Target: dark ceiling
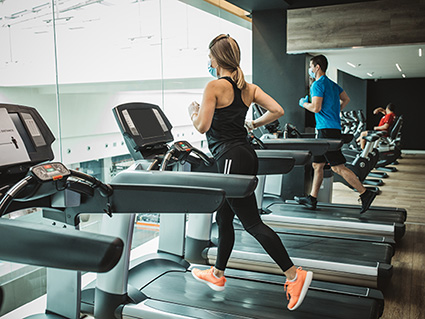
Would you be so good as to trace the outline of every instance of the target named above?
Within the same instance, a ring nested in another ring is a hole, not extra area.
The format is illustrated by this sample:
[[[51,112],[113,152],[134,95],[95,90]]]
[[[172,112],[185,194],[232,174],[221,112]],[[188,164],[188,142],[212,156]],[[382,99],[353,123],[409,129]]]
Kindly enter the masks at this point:
[[[375,0],[226,0],[229,2],[246,11],[251,12],[259,10],[284,9],[292,9],[314,7],[343,4],[353,3],[360,2],[364,2],[377,1]]]

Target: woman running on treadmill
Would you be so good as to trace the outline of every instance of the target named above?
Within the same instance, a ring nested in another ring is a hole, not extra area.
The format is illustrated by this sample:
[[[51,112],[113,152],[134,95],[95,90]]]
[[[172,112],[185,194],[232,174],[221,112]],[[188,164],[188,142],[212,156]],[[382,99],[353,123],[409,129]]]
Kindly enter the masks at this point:
[[[209,148],[218,165],[219,172],[226,174],[236,174],[257,175],[258,159],[247,138],[247,129],[251,130],[274,121],[284,114],[283,108],[271,97],[264,92],[259,86],[245,82],[240,65],[240,50],[236,41],[228,35],[222,34],[213,39],[209,45],[209,73],[217,79],[208,83],[204,91],[201,105],[193,101],[189,107],[189,114],[195,128],[201,133],[206,133]],[[311,271],[307,271],[295,267],[280,239],[274,231],[263,223],[258,212],[255,195],[253,194],[246,198],[240,199],[227,199],[224,205],[217,211],[216,218],[219,230],[218,251],[215,266],[207,270],[192,269],[192,274],[196,279],[205,283],[211,288],[217,291],[223,291],[226,281],[224,274],[234,243],[234,236],[233,220],[235,213],[243,225],[244,229],[254,237],[283,271],[287,279],[285,285],[289,302],[288,309],[293,311],[300,306],[310,285],[313,275]],[[245,121],[246,114],[251,103],[256,103],[268,110],[265,114],[253,121]]]

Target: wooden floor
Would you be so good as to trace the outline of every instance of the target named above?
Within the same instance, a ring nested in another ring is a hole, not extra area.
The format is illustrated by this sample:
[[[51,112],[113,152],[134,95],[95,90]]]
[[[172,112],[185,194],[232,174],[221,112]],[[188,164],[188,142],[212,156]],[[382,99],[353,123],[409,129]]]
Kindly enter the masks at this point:
[[[396,248],[396,252],[392,260],[393,268],[393,276],[390,283],[384,292],[385,304],[383,319],[425,319],[425,155],[415,155],[409,154],[403,156],[396,167],[399,172],[389,173],[390,177],[384,180],[385,185],[380,187],[383,193],[374,200],[374,205],[400,207],[407,209],[406,233],[402,241]],[[341,184],[334,184],[333,202],[356,204],[358,196],[351,190]]]

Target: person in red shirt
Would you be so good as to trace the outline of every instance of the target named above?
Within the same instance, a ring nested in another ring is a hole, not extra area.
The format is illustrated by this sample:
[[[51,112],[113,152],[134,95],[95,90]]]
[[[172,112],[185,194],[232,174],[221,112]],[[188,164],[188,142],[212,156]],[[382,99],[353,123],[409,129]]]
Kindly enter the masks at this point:
[[[375,132],[376,131],[384,131],[387,135],[389,129],[393,123],[396,116],[394,112],[395,110],[395,105],[391,103],[389,103],[386,107],[385,109],[381,107],[376,108],[373,112],[373,114],[376,114],[381,113],[384,115],[381,119],[378,125],[374,127]],[[366,140],[363,139],[363,136],[366,136],[368,133],[368,131],[363,131],[357,140],[360,144],[360,145],[363,150],[366,144]]]

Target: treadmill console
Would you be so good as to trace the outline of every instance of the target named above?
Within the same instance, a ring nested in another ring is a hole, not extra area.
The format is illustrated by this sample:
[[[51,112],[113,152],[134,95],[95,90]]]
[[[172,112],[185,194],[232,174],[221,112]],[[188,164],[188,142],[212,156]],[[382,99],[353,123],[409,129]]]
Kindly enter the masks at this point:
[[[201,159],[206,166],[213,166],[215,162],[213,158],[208,156],[200,150],[192,146],[189,142],[185,141],[176,141],[171,148],[171,152],[172,152],[174,156],[178,157],[179,160],[183,161],[187,161],[192,164],[198,164],[197,161],[193,162],[194,161],[190,159],[189,154],[192,153],[196,155],[199,159]]]
[[[167,143],[172,142],[174,139],[171,132],[172,126],[159,106],[147,103],[136,102],[119,105],[113,109],[114,114],[120,129],[130,153],[134,159],[147,159],[159,153],[165,154],[168,149]]]
[[[55,157],[51,146],[55,139],[52,133],[43,119],[35,108],[25,106],[6,104],[0,104],[0,188],[12,185],[26,175],[31,167],[40,163],[50,161]]]
[[[30,172],[31,172],[33,176],[37,178],[39,182],[55,181],[71,175],[71,173],[62,163],[54,162],[56,163],[51,163],[38,165],[31,168]]]

